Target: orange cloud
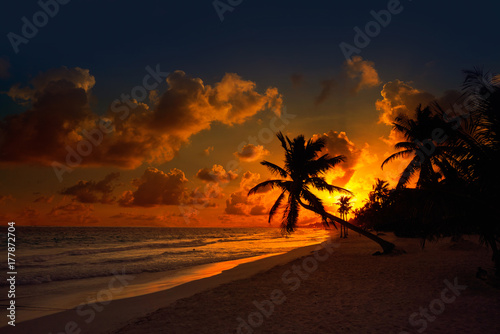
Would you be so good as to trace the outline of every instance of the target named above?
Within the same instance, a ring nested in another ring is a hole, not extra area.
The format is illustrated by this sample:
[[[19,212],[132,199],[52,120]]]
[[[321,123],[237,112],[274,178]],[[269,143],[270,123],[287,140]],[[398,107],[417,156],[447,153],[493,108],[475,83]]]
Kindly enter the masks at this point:
[[[241,152],[235,152],[234,154],[238,159],[239,157],[240,161],[250,162],[262,159],[265,156],[270,154],[271,153],[267,150],[261,145],[246,144],[242,149]]]
[[[226,202],[225,214],[232,215],[248,216],[257,215],[265,215],[270,211],[266,206],[267,202],[264,197],[264,193],[266,193],[271,189],[264,189],[258,193],[260,195],[249,197],[247,195],[249,190],[256,185],[261,176],[257,173],[253,173],[247,170],[242,176],[239,190],[231,194],[229,198]]]
[[[347,75],[352,79],[358,80],[357,84],[354,90],[356,93],[365,88],[369,88],[377,86],[381,84],[377,71],[374,67],[374,63],[370,61],[363,60],[361,56],[355,56],[344,62],[347,70]]]
[[[220,165],[214,164],[211,169],[206,168],[201,169],[197,172],[196,177],[204,181],[209,182],[226,183],[231,181],[237,178],[239,175],[232,171],[227,171]]]
[[[188,181],[183,172],[175,168],[166,173],[155,168],[149,167],[145,171],[141,178],[133,180],[132,184],[136,187],[136,191],[125,191],[122,195],[118,202],[121,206],[128,207],[138,206],[143,207],[152,207],[160,205],[178,205],[189,196],[185,185]]]
[[[229,73],[213,86],[205,85],[201,79],[188,77],[183,71],[175,71],[167,77],[168,89],[160,96],[152,94],[152,106],[132,100],[114,101],[106,114],[102,118],[92,111],[89,104],[90,91],[96,82],[86,69],[61,67],[40,74],[26,86],[14,85],[7,94],[16,101],[29,107],[25,112],[6,116],[0,125],[0,161],[11,164],[30,163],[49,166],[55,161],[69,165],[68,158],[76,151],[85,151],[76,165],[87,166],[98,166],[109,165],[124,168],[136,168],[146,161],[159,163],[171,160],[192,135],[210,128],[215,121],[230,126],[244,123],[259,112],[266,109],[273,110],[277,115],[281,113],[282,99],[276,88],[269,88],[263,93],[256,92],[256,83],[240,78],[237,74]],[[112,134],[106,135],[101,130],[105,123],[111,126]]]
[[[251,171],[246,171],[242,176],[242,178],[240,182],[240,189],[248,191],[254,186],[258,183],[257,182],[260,178],[260,174],[256,173],[252,173]]]
[[[212,201],[214,199],[223,198],[224,194],[222,189],[219,185],[219,183],[212,182],[208,182],[202,187],[198,187],[193,190],[190,194],[189,200],[182,204],[194,205],[198,205],[204,208],[209,207],[217,207],[216,203]]]
[[[213,153],[214,147],[212,146],[207,147],[204,151],[203,151],[206,156],[209,156],[211,153],[212,151]]]
[[[396,79],[395,81],[386,83],[381,92],[383,99],[376,101],[376,109],[380,111],[379,122],[384,124],[391,125],[394,120],[399,114],[403,114],[413,118],[415,110],[420,104],[425,106],[435,99],[433,95],[427,92],[419,90],[402,81]]]
[[[16,223],[19,223],[23,225],[35,225],[39,223],[40,221],[40,213],[39,211],[35,209],[30,207],[25,207],[20,213],[17,217],[16,219]]]
[[[345,132],[339,132],[330,130],[328,133],[324,133],[321,135],[316,134],[312,136],[313,141],[323,137],[326,143],[324,150],[320,154],[328,154],[333,157],[335,156],[342,155],[346,158],[344,162],[337,165],[336,169],[329,172],[328,174],[334,184],[339,186],[343,186],[349,182],[355,171],[355,167],[361,155],[362,151],[356,147],[354,143],[350,141]]]

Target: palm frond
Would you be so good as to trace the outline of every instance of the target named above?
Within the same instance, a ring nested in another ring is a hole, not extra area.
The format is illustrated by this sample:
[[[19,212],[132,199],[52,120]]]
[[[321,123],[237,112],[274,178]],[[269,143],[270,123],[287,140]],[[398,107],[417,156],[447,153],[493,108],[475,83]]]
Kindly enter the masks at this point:
[[[285,170],[281,167],[275,164],[264,160],[260,164],[267,167],[272,173],[280,176],[284,178],[288,178],[288,174],[286,170]]]
[[[270,186],[271,186],[271,189],[273,189],[277,187],[280,187],[284,181],[282,180],[267,180],[258,184],[248,191],[248,196],[255,194],[260,190],[263,188]]]
[[[405,150],[403,151],[397,152],[391,155],[383,161],[381,167],[383,170],[384,165],[396,159],[400,158],[404,158],[410,155],[413,151],[414,150]]]

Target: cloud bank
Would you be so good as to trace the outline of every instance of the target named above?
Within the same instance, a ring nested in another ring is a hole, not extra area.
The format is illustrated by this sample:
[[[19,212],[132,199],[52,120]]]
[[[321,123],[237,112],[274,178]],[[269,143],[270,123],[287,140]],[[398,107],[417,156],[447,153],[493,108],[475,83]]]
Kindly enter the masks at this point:
[[[231,126],[244,123],[263,110],[270,110],[279,115],[281,111],[282,99],[276,88],[270,87],[263,93],[259,93],[254,82],[246,80],[233,73],[228,73],[218,82],[213,85],[207,85],[199,78],[193,78],[180,71],[173,72],[167,78],[168,89],[160,96],[154,95],[149,105],[132,99],[124,101],[115,100],[102,118],[93,112],[89,102],[92,98],[91,91],[96,81],[87,69],[62,67],[41,73],[24,86],[16,83],[8,92],[9,97],[28,108],[23,113],[6,116],[0,123],[0,161],[7,164],[25,164],[50,165],[55,161],[64,162],[71,150],[77,150],[82,141],[96,143],[91,152],[82,159],[80,166],[117,166],[123,168],[135,168],[146,162],[163,162],[171,160],[192,135],[208,129],[216,122]],[[100,135],[96,132],[102,121],[112,125],[112,134]]]

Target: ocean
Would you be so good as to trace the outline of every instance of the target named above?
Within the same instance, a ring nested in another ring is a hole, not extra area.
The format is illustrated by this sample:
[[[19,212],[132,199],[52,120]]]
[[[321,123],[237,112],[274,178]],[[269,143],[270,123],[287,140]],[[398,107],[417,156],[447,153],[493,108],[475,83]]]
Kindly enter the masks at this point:
[[[110,271],[125,268],[126,273],[135,274],[146,272],[161,272],[204,264],[285,252],[294,248],[322,242],[328,237],[327,231],[314,229],[302,229],[285,238],[278,229],[272,228],[168,228],[118,227],[16,227],[16,259],[18,275],[17,284],[43,284],[48,282],[114,275]],[[0,268],[4,273],[7,268],[7,261],[2,261]],[[6,250],[6,237],[2,239],[1,249]]]
[[[329,238],[330,231],[318,229],[300,229],[288,236],[283,236],[278,228],[186,228],[112,227],[28,227],[16,226],[16,280],[18,304],[31,312],[24,312],[27,319],[74,307],[86,301],[85,296],[91,296],[109,282],[116,273],[131,275],[136,279],[130,283],[136,287],[116,298],[123,298],[169,288],[196,279],[206,277],[235,266],[240,263],[275,254],[283,253],[295,248],[323,242]],[[6,254],[6,234],[2,234],[0,249]],[[3,276],[7,271],[7,261],[1,261],[0,268]],[[0,283],[2,290],[6,288],[7,281],[3,278]]]

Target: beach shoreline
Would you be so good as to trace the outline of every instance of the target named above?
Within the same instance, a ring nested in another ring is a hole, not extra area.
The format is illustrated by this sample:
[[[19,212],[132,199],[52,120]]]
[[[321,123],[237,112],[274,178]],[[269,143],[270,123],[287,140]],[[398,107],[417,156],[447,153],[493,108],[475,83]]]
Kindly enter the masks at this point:
[[[500,326],[495,319],[500,306],[500,290],[475,277],[477,266],[483,266],[492,276],[492,265],[489,251],[478,244],[476,237],[467,237],[457,243],[446,238],[434,243],[428,243],[423,250],[419,239],[397,238],[391,234],[382,236],[408,252],[402,255],[371,256],[378,248],[377,244],[353,233],[348,239],[337,239],[320,254],[314,252],[247,278],[228,283],[177,301],[145,317],[137,319],[113,334],[170,333],[386,333],[406,334],[415,333],[500,333]]]
[[[136,319],[169,305],[177,300],[236,280],[243,279],[270,269],[277,265],[283,264],[305,255],[318,248],[318,243],[293,249],[285,253],[277,254],[269,254],[253,257],[202,265],[180,270],[177,276],[179,280],[176,284],[176,277],[162,277],[162,273],[155,273],[151,275],[137,275],[142,277],[149,276],[140,282],[128,285],[127,283],[133,281],[133,275],[123,275],[122,281],[127,285],[122,294],[114,295],[112,302],[98,304],[93,307],[74,308],[60,312],[49,311],[46,315],[19,322],[16,326],[16,332],[43,332],[62,333],[81,330],[81,333],[106,333],[119,328]],[[1,327],[0,332],[1,334],[8,327]],[[190,281],[185,281],[186,277],[195,278]],[[99,281],[110,280],[110,278],[100,278]],[[118,279],[113,284],[113,288],[120,279],[117,275]],[[155,276],[157,280],[152,280],[150,276]],[[138,309],[137,305],[147,305]]]

